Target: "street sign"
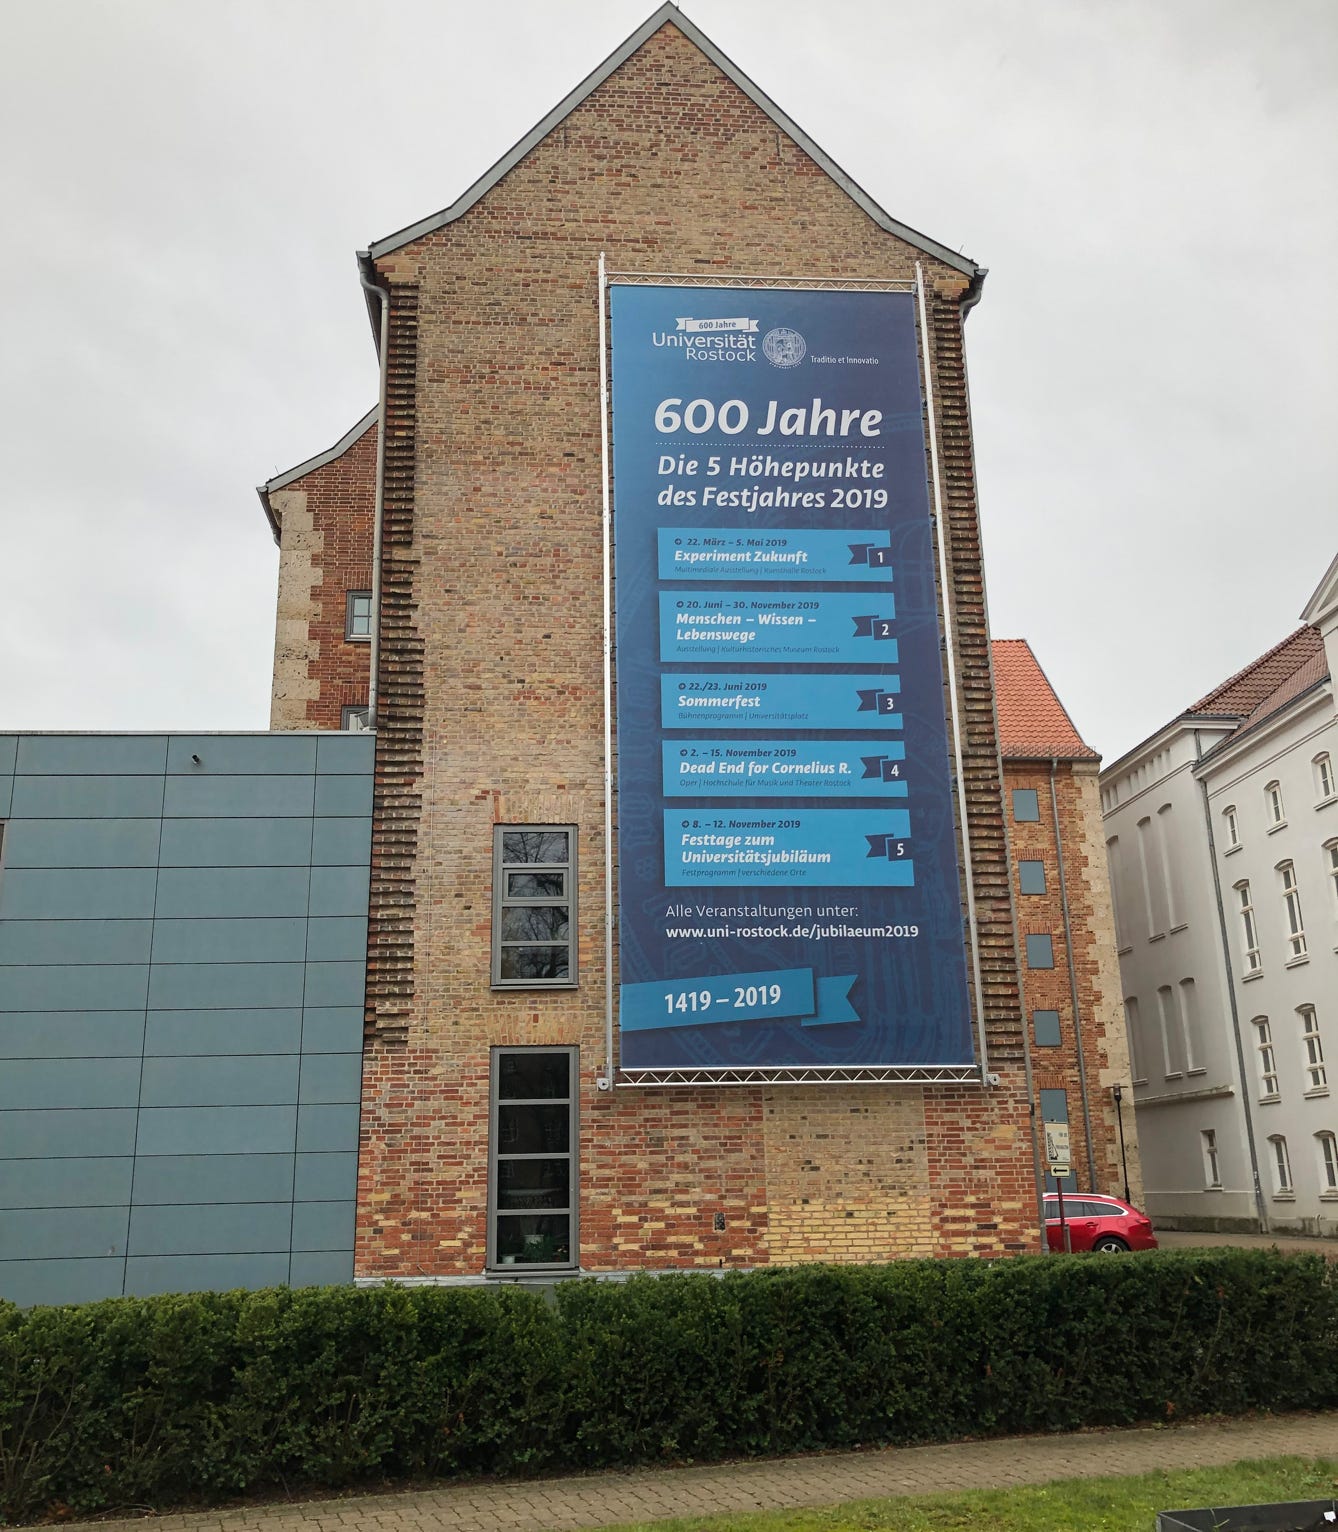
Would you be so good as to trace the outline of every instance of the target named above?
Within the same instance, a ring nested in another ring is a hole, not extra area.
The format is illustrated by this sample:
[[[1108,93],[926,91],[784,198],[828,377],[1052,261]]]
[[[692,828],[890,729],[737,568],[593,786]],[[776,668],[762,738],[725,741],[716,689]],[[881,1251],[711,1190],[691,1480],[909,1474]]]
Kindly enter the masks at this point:
[[[1067,1123],[1047,1122],[1044,1126],[1046,1150],[1046,1157],[1049,1173],[1057,1178],[1071,1174],[1071,1159],[1069,1127]]]

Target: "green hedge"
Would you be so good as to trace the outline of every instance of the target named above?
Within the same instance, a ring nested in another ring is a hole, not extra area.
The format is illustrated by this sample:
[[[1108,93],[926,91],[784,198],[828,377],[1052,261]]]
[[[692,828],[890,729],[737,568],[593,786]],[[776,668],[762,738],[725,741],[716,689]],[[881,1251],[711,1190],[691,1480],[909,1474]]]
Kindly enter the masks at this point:
[[[439,1476],[509,1474],[1115,1425],[1196,1415],[1338,1406],[1338,1270],[1317,1256],[1217,1249],[1118,1257],[1036,1257],[993,1262],[913,1261],[874,1267],[805,1267],[714,1277],[702,1274],[559,1284],[554,1297],[518,1288],[310,1289],[177,1295],[24,1311],[0,1303],[0,1508],[12,1520],[64,1506],[74,1511],[215,1501],[248,1492]]]

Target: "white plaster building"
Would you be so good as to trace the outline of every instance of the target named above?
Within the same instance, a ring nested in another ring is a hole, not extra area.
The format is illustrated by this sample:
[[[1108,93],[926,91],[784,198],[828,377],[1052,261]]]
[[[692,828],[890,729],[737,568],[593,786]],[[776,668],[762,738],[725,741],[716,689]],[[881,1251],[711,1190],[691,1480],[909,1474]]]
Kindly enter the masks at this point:
[[[1164,1227],[1289,1229],[1338,1237],[1338,717],[1333,676],[1338,675],[1338,563],[1336,558],[1303,612],[1303,626],[1101,773],[1101,792],[1148,1211]]]

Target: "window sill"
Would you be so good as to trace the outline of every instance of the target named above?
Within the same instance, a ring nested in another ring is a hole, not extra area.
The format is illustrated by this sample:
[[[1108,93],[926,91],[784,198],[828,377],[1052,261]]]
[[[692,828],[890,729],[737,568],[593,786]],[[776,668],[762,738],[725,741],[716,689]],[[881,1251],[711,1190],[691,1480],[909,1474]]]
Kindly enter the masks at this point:
[[[1219,1180],[1218,1182],[1210,1183],[1204,1187],[1205,1193],[1212,1193],[1221,1192],[1223,1188],[1222,1184]]]
[[[495,993],[569,992],[580,989],[579,982],[536,983],[490,983],[490,990]]]
[[[1264,978],[1264,971],[1261,967],[1244,973],[1241,977],[1241,982],[1246,983]]]
[[[1338,794],[1332,794],[1327,797],[1320,800],[1315,803],[1314,807],[1316,811],[1322,810],[1338,802]]]
[[[1127,944],[1117,948],[1117,956],[1122,956],[1131,954],[1134,950],[1133,944]],[[1334,951],[1338,951],[1337,947]]]
[[[1186,1072],[1187,1077],[1204,1076],[1207,1072],[1206,1066],[1202,1066],[1189,1069]]]
[[[1259,1098],[1259,1105],[1281,1104],[1281,1096],[1277,1093],[1273,1093]]]
[[[1310,960],[1310,955],[1307,953],[1288,960],[1284,965],[1284,969],[1291,969],[1306,965]]]
[[[1338,1190],[1329,1190],[1319,1192],[1319,1201],[1338,1202]]]
[[[348,643],[361,644],[370,644],[371,640],[371,635],[353,635],[345,633],[344,641]]]
[[[1329,1086],[1325,1086],[1308,1089],[1303,1094],[1303,1099],[1316,1099],[1326,1097],[1330,1094]]]
[[[1267,828],[1266,834],[1271,835],[1276,834],[1287,827],[1288,821],[1285,819],[1278,821]]]
[[[1149,944],[1159,942],[1165,940],[1167,932],[1159,932],[1148,936],[1148,940]]]
[[[1188,922],[1183,922],[1173,925],[1170,929],[1170,934],[1177,934],[1188,929]]]
[[[1274,1193],[1271,1200],[1278,1202],[1294,1202],[1296,1199],[1295,1193],[1291,1191]]]
[[[1162,1077],[1167,1081],[1175,1081],[1183,1078],[1183,1073],[1179,1071],[1175,1071],[1166,1074]]]
[[[1244,849],[1243,843],[1238,843],[1228,847],[1222,853],[1224,857],[1236,854]]]

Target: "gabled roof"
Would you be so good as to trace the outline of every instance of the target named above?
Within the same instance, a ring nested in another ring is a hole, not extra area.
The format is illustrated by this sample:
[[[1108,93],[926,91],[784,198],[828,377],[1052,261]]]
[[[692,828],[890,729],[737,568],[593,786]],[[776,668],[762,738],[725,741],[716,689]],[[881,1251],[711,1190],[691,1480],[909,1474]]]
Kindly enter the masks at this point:
[[[282,519],[271,504],[270,495],[336,460],[358,440],[377,422],[379,406],[374,407],[331,447],[258,486],[257,492],[277,544],[280,540]]]
[[[1243,736],[1328,679],[1329,671],[1323,639],[1318,629],[1309,625],[1301,627],[1191,707],[1182,716],[1188,722],[1206,714],[1216,718],[1239,719],[1238,726],[1206,755],[1206,759],[1234,746]]]
[[[993,640],[992,650],[1001,755],[1006,759],[1058,759],[1099,761],[1100,755],[1083,741],[1040,666],[1026,640]]]
[[[1318,630],[1307,625],[1300,628],[1186,709],[1186,715],[1238,716],[1242,719],[1260,714],[1261,708],[1271,712],[1282,702],[1273,703],[1276,695],[1288,686],[1300,668],[1317,655],[1323,656],[1323,644]]]
[[[651,15],[634,33],[449,207],[376,242],[359,255],[360,264],[370,277],[374,261],[458,219],[530,153],[538,144],[661,28],[671,23],[764,112],[787,135],[884,230],[972,279],[972,294],[976,296],[987,269],[934,240],[893,219],[674,5],[667,2]],[[379,313],[373,315],[374,326],[379,323]],[[374,303],[369,293],[369,309]]]

